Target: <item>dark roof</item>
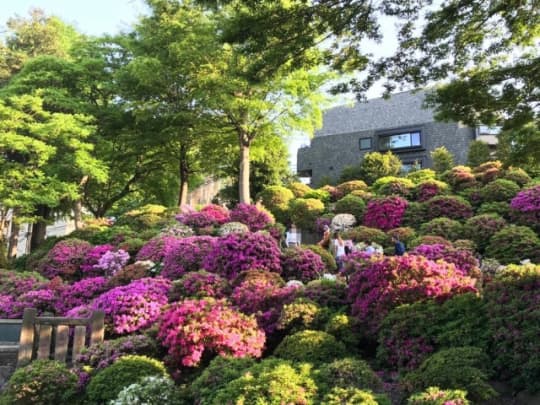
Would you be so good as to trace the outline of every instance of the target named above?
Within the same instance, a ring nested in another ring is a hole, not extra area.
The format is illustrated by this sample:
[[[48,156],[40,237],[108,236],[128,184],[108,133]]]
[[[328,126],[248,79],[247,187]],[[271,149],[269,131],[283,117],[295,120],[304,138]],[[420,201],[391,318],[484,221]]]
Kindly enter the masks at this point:
[[[358,102],[353,106],[340,106],[329,110],[324,113],[323,120],[323,129],[316,131],[315,137],[356,132],[379,129],[387,129],[408,126],[435,121],[433,109],[426,109],[422,108],[425,95],[425,91],[420,91],[414,92],[409,91],[395,94],[388,99],[379,98],[369,100],[366,102]]]

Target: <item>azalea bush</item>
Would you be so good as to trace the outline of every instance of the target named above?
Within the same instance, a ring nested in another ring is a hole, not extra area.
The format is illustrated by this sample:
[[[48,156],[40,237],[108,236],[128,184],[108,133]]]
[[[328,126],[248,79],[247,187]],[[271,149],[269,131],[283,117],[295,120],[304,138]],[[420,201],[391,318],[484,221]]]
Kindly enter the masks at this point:
[[[314,230],[316,219],[320,217],[324,213],[325,209],[324,203],[316,199],[311,199],[297,198],[290,201],[289,204],[290,220],[298,227],[305,231]]]
[[[150,239],[147,243],[143,245],[139,251],[136,256],[136,261],[141,261],[150,260],[155,263],[159,263],[163,260],[165,253],[169,248],[169,247],[174,245],[181,239],[176,237],[172,236],[161,235],[154,238]]]
[[[425,203],[413,202],[409,202],[407,206],[406,210],[404,214],[402,223],[404,227],[405,226],[411,227],[416,229],[420,227],[420,225],[426,221],[426,208]]]
[[[436,263],[421,256],[410,255],[406,256],[399,256],[385,257],[367,264],[364,269],[353,274],[350,281],[348,295],[349,299],[352,304],[352,313],[362,325],[368,326],[368,332],[377,332],[381,322],[389,311],[401,304],[414,302],[429,298],[435,298],[442,301],[455,295],[467,292],[476,292],[475,284],[476,280],[464,275],[452,265],[442,261]]]
[[[32,290],[15,297],[7,295],[0,296],[0,316],[10,319],[21,319],[25,308],[36,308],[38,315],[42,315],[44,313],[55,313],[55,309],[57,302],[57,291],[56,291],[45,286],[38,290]]]
[[[116,272],[110,277],[108,279],[108,285],[110,288],[128,284],[135,280],[143,278],[148,277],[154,273],[159,265],[151,261],[147,260],[145,261],[138,261],[132,264],[126,266]]]
[[[463,225],[459,221],[450,219],[445,217],[440,217],[431,220],[423,224],[420,228],[421,233],[426,234],[444,237],[450,240],[454,240],[458,239],[462,236],[463,232]]]
[[[17,272],[0,269],[0,294],[16,297],[23,293],[40,288],[48,281],[37,272]]]
[[[105,312],[106,331],[119,335],[134,332],[148,327],[154,323],[158,317],[163,306],[167,304],[168,300],[168,294],[171,284],[169,280],[162,278],[145,278],[136,280],[127,285],[114,288],[97,297],[91,304],[92,310],[101,310]]]
[[[528,175],[526,171],[520,168],[513,167],[509,167],[504,173],[503,178],[513,181],[522,187],[529,183],[531,181],[531,177]]]
[[[411,240],[408,247],[412,249],[418,246],[423,245],[442,245],[450,247],[453,247],[453,243],[450,241],[440,236],[432,235],[423,235],[418,237]]]
[[[425,245],[419,245],[410,251],[410,255],[418,255],[434,261],[441,259],[447,262],[455,265],[456,269],[466,276],[479,277],[479,263],[470,250],[458,249],[447,245],[439,244]]]
[[[205,228],[218,226],[228,221],[230,217],[227,209],[217,205],[209,204],[199,211],[194,210],[190,207],[184,206],[181,213],[176,216],[176,220],[182,224],[198,231]]]
[[[280,264],[280,251],[275,239],[269,235],[262,233],[249,233],[241,234],[236,233],[218,238],[213,248],[204,259],[202,266],[205,270],[216,273],[230,280],[237,276],[242,271],[253,269],[258,269],[280,273],[281,269]]]
[[[325,270],[325,266],[320,256],[309,249],[305,249],[300,247],[291,247],[283,250],[281,257],[282,276],[287,280],[294,279],[299,280],[305,283],[322,276]]]
[[[450,185],[454,190],[462,190],[468,187],[476,185],[476,180],[475,176],[472,172],[471,168],[466,166],[456,166],[443,173],[442,177],[444,181]]]
[[[365,206],[366,206],[365,202],[362,198],[349,194],[337,201],[335,205],[334,212],[337,214],[344,213],[348,213],[353,215],[358,221],[362,220],[364,214]]]
[[[80,267],[82,272],[84,276],[96,276],[103,275],[102,269],[97,267],[100,260],[105,253],[116,250],[115,246],[111,244],[104,244],[95,246],[88,251],[84,260]]]
[[[308,283],[307,284],[303,292],[304,296],[312,300],[322,306],[338,309],[348,305],[347,296],[347,286],[345,282],[340,280],[323,279],[318,280],[314,280]]]
[[[265,188],[259,193],[257,197],[262,200],[262,204],[272,213],[276,220],[282,223],[287,223],[289,218],[288,211],[288,207],[289,201],[295,197],[291,190],[282,186],[273,185]]]
[[[172,379],[168,377],[151,375],[144,377],[133,383],[125,387],[121,390],[116,398],[109,403],[111,405],[140,405],[152,403],[157,403],[172,405],[183,405],[184,403],[179,390]]]
[[[402,222],[404,214],[408,204],[407,200],[397,196],[388,196],[390,197],[377,198],[370,200],[367,205],[363,223],[366,226],[380,229],[386,231],[400,226]]]
[[[506,221],[496,214],[480,214],[482,215],[477,215],[470,218],[465,222],[463,229],[463,235],[467,238],[475,242],[478,249],[483,252],[489,243],[491,237],[506,226]]]
[[[367,389],[373,391],[381,391],[383,388],[383,383],[379,377],[371,368],[368,363],[361,359],[350,357],[338,359],[323,365],[319,368],[316,378],[318,385],[322,393],[330,391],[334,387],[344,388],[353,387],[359,389]]]
[[[425,202],[425,211],[426,219],[429,220],[441,217],[445,217],[457,220],[466,219],[472,216],[473,212],[472,208],[469,202],[460,197],[454,196],[436,196]]]
[[[500,161],[489,161],[481,164],[473,168],[473,173],[477,180],[485,184],[493,181],[503,175],[502,164]]]
[[[495,214],[500,216],[506,219],[510,219],[510,205],[506,202],[488,202],[481,204],[477,211],[477,215],[486,214]]]
[[[238,222],[228,222],[228,223],[221,225],[217,232],[219,236],[224,236],[233,233],[244,233],[249,232],[249,230],[248,226],[242,223]]]
[[[172,305],[162,314],[159,323],[158,339],[167,350],[173,365],[193,367],[198,365],[205,354],[239,357],[261,357],[265,341],[265,333],[258,328],[256,320],[233,309],[224,301],[217,301],[210,298],[199,300],[186,300]]]
[[[215,273],[210,273],[203,270],[200,271],[187,273],[179,279],[173,282],[172,287],[169,293],[169,301],[173,302],[181,300],[185,298],[200,298],[207,297],[222,298],[226,296],[230,286],[228,281]]]
[[[173,280],[179,278],[186,272],[196,271],[201,269],[203,260],[214,248],[217,239],[210,236],[193,236],[176,240],[167,247],[164,253],[162,270],[160,274],[165,277]]]
[[[417,393],[408,398],[407,405],[470,405],[471,403],[466,397],[467,391],[451,389],[444,390],[438,387],[428,387],[427,389],[419,393]]]
[[[511,201],[510,205],[512,218],[516,220],[520,223],[531,227],[540,231],[540,185],[538,185],[533,187],[523,190],[516,195]]]
[[[497,201],[508,202],[519,192],[520,188],[515,182],[509,180],[503,179],[498,179],[489,183],[482,187],[480,191],[480,195],[484,202],[499,202]]]
[[[73,280],[80,277],[79,268],[84,261],[88,252],[91,250],[92,246],[88,242],[77,239],[65,239],[55,244],[51,250],[47,254],[38,264],[37,271],[41,274],[50,279],[59,276],[65,279]]]
[[[392,176],[386,176],[378,179],[372,184],[371,188],[376,194],[389,196],[390,195],[397,195],[402,197],[407,198],[411,196],[415,185],[413,181],[409,179],[396,177]]]
[[[292,191],[296,199],[297,198],[303,198],[304,195],[312,190],[312,188],[307,185],[300,182],[291,182],[287,187],[288,189]]]
[[[344,344],[331,335],[322,331],[304,330],[285,337],[272,354],[277,357],[295,362],[307,362],[316,365],[327,363],[333,361],[334,359],[346,357],[347,351]]]
[[[344,196],[353,192],[354,191],[365,191],[369,190],[367,185],[364,181],[360,180],[352,180],[340,184],[336,186],[337,191],[340,193]]]
[[[325,266],[326,272],[332,273],[337,270],[337,265],[334,256],[326,249],[318,245],[304,245],[303,247],[310,250],[315,254],[319,255]]]
[[[436,178],[436,173],[434,170],[425,168],[427,169],[423,169],[412,171],[411,170],[408,174],[407,172],[406,178],[410,180],[415,184],[419,184],[426,181],[432,180]]]
[[[486,249],[486,256],[492,258],[497,259],[500,263],[505,264],[516,263],[524,259],[528,259],[534,262],[540,262],[540,239],[533,230],[525,226],[510,225],[497,232],[492,236]]]
[[[357,388],[349,387],[344,388],[338,387],[333,387],[322,399],[322,403],[329,405],[340,405],[344,403],[349,404],[381,405],[390,405],[391,403],[390,399],[385,394],[376,394],[370,391],[362,390]]]
[[[356,243],[362,242],[365,243],[374,242],[380,245],[388,244],[389,239],[385,232],[379,229],[365,226],[360,226],[347,230],[342,234],[342,238],[346,240],[349,239]]]
[[[397,238],[407,246],[411,240],[415,238],[416,237],[416,233],[414,229],[410,227],[400,227],[390,230],[387,232],[388,240],[391,240],[392,236]]]
[[[61,289],[59,296],[55,304],[56,313],[63,315],[71,309],[77,306],[89,304],[94,298],[105,292],[108,288],[108,280],[104,277],[93,277],[89,278],[86,278],[72,284]]]
[[[95,270],[99,271],[106,276],[112,276],[123,268],[128,262],[130,258],[129,253],[122,249],[116,250],[110,250],[104,253],[99,259],[97,263],[93,266]]]
[[[231,211],[230,216],[231,221],[243,223],[248,226],[248,227],[251,232],[255,232],[264,229],[275,222],[275,220],[269,212],[261,207],[255,205],[240,203]]]

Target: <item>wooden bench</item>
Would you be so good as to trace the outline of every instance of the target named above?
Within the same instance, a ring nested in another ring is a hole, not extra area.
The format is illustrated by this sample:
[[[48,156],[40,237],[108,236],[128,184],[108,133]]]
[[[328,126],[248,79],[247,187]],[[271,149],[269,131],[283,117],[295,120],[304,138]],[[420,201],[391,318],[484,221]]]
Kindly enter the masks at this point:
[[[92,344],[102,342],[104,337],[104,311],[95,311],[90,318],[77,318],[37,316],[37,309],[29,308],[24,310],[18,350],[17,367],[25,366],[35,359],[51,359],[71,363],[84,347]],[[69,333],[71,328],[74,333]],[[88,329],[90,334],[87,336]]]

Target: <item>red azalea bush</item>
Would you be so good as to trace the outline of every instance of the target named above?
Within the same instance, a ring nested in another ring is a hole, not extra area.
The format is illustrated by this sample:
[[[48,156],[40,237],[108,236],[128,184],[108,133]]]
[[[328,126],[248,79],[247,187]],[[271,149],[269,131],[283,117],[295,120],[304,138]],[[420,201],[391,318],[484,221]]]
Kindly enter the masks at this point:
[[[91,244],[85,241],[77,239],[65,239],[55,244],[45,257],[40,262],[37,269],[39,273],[50,279],[59,276],[65,279],[77,279],[80,265],[84,262],[87,254],[92,248]]]
[[[385,257],[370,263],[362,270],[357,272],[352,276],[349,284],[348,297],[352,305],[352,314],[357,317],[360,323],[367,326],[369,332],[376,333],[381,322],[389,311],[401,304],[414,302],[432,298],[443,301],[457,294],[468,292],[476,292],[475,284],[476,280],[461,274],[454,265],[441,261],[436,263],[421,256],[408,255]]]
[[[213,220],[215,225],[220,225],[230,221],[230,214],[227,208],[219,205],[213,204],[208,204],[201,209],[200,212],[205,214]]]
[[[156,237],[151,239],[145,244],[142,247],[139,251],[136,256],[136,261],[144,261],[149,260],[155,263],[159,263],[163,260],[165,253],[169,248],[170,246],[174,246],[180,239],[173,236],[160,235]]]
[[[88,251],[84,260],[80,267],[82,272],[84,276],[88,276],[92,277],[95,276],[102,275],[103,271],[99,268],[96,267],[103,256],[107,252],[116,250],[115,246],[111,244],[105,244],[101,245],[98,245],[92,248]]]
[[[65,315],[70,310],[75,307],[88,304],[96,297],[104,292],[108,289],[108,280],[104,277],[93,277],[89,278],[86,278],[65,287],[60,291],[58,299],[55,306],[56,308],[56,312],[61,315]]]
[[[148,327],[154,323],[158,317],[163,306],[167,304],[168,300],[168,294],[171,284],[169,280],[160,277],[158,278],[145,278],[134,281],[127,285],[114,288],[97,297],[91,305],[93,310],[103,310],[105,314],[106,330],[112,333],[120,335],[121,334],[131,333]]]
[[[477,215],[470,218],[465,222],[463,229],[463,235],[474,242],[482,253],[487,246],[491,237],[497,232],[506,226],[506,221],[496,214],[480,214],[482,215]]]
[[[202,265],[203,260],[209,253],[213,249],[217,239],[210,236],[194,236],[186,238],[179,239],[168,245],[165,251],[163,261],[163,268],[161,272],[162,276],[173,280],[181,277],[184,273],[194,271],[200,270]]]
[[[455,190],[462,190],[468,187],[472,187],[477,183],[474,175],[470,167],[466,166],[456,166],[442,174],[443,180],[451,186]]]
[[[462,274],[472,276],[474,277],[479,275],[479,263],[470,250],[460,249],[445,245],[439,244],[435,244],[431,245],[419,245],[410,251],[410,255],[415,255],[422,256],[430,260],[436,261],[441,259],[449,263],[453,263]]]
[[[218,301],[209,298],[201,300],[187,300],[174,304],[162,314],[159,323],[158,339],[167,350],[173,364],[191,367],[197,366],[205,354],[216,354],[221,356],[244,357],[261,357],[265,341],[265,333],[258,328],[256,320],[252,317],[239,313],[227,305],[225,301]]]
[[[522,224],[527,225],[540,231],[540,185],[539,185],[522,190],[513,198],[510,205],[512,218],[518,221]]]
[[[283,286],[278,283],[271,280],[258,277],[249,277],[235,287],[231,295],[231,300],[243,313],[255,316],[259,325],[268,334],[273,333],[277,326],[283,305],[290,303],[294,300],[297,294],[298,286]]]
[[[221,298],[225,297],[229,289],[229,282],[225,279],[214,273],[210,273],[203,270],[200,271],[187,273],[182,277],[174,282],[169,293],[169,301],[171,302],[178,301],[185,298],[202,298],[206,297]]]
[[[243,271],[253,269],[258,269],[280,273],[281,272],[280,259],[280,250],[275,239],[269,235],[264,233],[253,233],[249,232],[244,234],[234,233],[219,238],[213,248],[208,254],[203,261],[203,268],[211,272],[217,273],[230,280],[234,278]]]
[[[462,237],[463,230],[463,226],[460,222],[444,217],[439,217],[432,220],[421,225],[420,229],[422,234],[427,235],[434,235],[443,237],[450,240],[454,240],[458,239]]]
[[[255,232],[263,229],[276,222],[269,212],[255,205],[240,203],[231,211],[230,216],[231,221],[243,223],[249,227],[250,231]]]
[[[408,204],[407,200],[397,196],[388,196],[390,197],[377,198],[370,200],[367,205],[364,217],[364,225],[370,227],[377,228],[386,231],[400,226],[406,209]]]
[[[324,263],[319,255],[310,250],[298,247],[284,249],[281,258],[282,276],[287,280],[294,279],[306,283],[319,277],[324,273],[325,267]]]
[[[471,204],[463,198],[455,196],[436,196],[425,202],[425,211],[426,219],[430,220],[435,218],[444,217],[457,220],[462,219],[466,219],[472,216],[473,212]]]

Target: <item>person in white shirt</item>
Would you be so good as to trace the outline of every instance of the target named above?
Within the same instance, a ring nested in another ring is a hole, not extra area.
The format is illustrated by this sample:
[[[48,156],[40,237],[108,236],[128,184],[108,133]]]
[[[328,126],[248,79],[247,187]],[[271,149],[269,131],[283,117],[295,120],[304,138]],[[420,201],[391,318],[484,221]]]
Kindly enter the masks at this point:
[[[345,243],[342,239],[339,233],[339,232],[336,231],[333,236],[334,236],[332,243],[332,246],[334,254],[338,268],[338,271],[342,269],[343,265],[343,260],[346,254],[345,249]]]
[[[365,247],[364,252],[371,255],[372,254],[376,253],[376,249],[372,246],[372,242],[368,242],[366,248]]]

